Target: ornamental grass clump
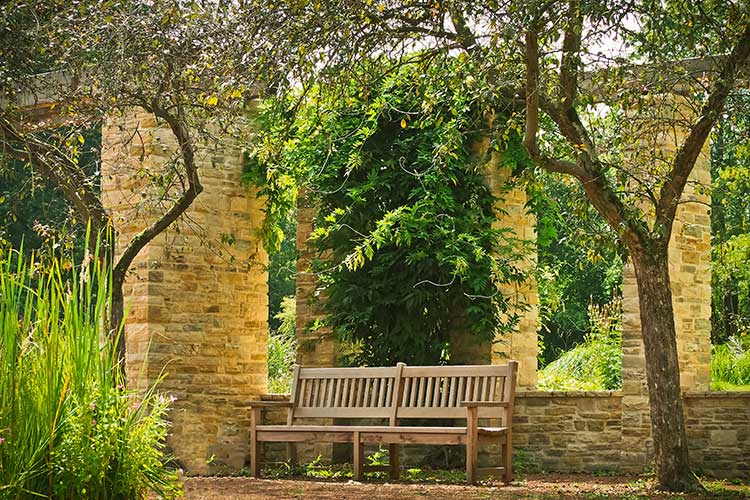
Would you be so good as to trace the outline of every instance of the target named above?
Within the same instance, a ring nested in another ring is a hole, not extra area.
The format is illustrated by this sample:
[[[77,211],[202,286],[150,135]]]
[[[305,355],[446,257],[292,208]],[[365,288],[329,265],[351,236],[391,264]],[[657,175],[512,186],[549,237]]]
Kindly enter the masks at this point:
[[[538,385],[541,390],[616,390],[622,388],[622,330],[621,323],[622,307],[620,297],[615,297],[611,302],[603,306],[589,305],[590,332],[582,343],[567,351],[540,371]]]
[[[165,419],[170,400],[156,393],[153,387],[143,394],[127,390],[102,328],[109,300],[109,273],[100,266],[98,256],[88,256],[79,269],[65,271],[55,259],[46,269],[17,252],[0,250],[0,412],[0,499],[36,498],[141,499],[153,493],[166,498],[179,496],[176,473],[167,468],[163,442],[169,428]]]
[[[746,335],[741,337],[731,337],[727,343],[713,346],[711,364],[712,380],[711,385],[713,390],[750,390],[750,338]]]

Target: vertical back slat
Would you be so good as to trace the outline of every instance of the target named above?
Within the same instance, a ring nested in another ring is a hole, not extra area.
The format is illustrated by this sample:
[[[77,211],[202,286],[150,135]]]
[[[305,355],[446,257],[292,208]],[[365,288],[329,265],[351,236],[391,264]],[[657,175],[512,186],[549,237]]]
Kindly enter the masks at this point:
[[[365,380],[364,389],[362,401],[362,406],[365,407],[369,406],[369,399],[371,391],[372,379],[368,378],[366,379]]]
[[[490,399],[487,394],[488,387],[489,385],[488,380],[488,376],[487,378],[486,376],[482,378],[481,391],[480,395],[479,400],[486,401]]]
[[[299,382],[300,386],[298,398],[299,398],[299,406],[303,407],[306,406],[306,390],[307,380],[302,378]]]
[[[448,402],[447,407],[456,407],[456,395],[458,380],[456,377],[450,377]]]
[[[480,381],[480,377],[473,377],[473,390],[472,401],[478,401],[479,399],[479,391],[481,383]]]
[[[335,388],[334,392],[333,407],[341,407],[340,403],[341,399],[344,379],[340,378],[336,380]]]
[[[380,378],[379,385],[379,389],[377,401],[377,407],[382,407],[385,405],[386,391],[386,386],[389,379],[384,378]]]
[[[307,405],[308,407],[312,407],[315,394],[315,391],[316,381],[313,379],[309,380],[308,381],[308,386]]]
[[[409,403],[408,407],[416,407],[416,403],[418,391],[418,383],[416,378],[412,377],[411,379],[410,396]]]
[[[395,381],[395,377],[394,379],[388,379],[385,400],[385,406],[389,407],[393,405],[393,390]]]
[[[449,406],[448,400],[449,392],[449,387],[451,383],[452,378],[448,377],[443,377],[443,381],[441,394],[440,405],[441,407],[445,407]]]
[[[323,399],[324,391],[325,379],[319,379],[317,381],[315,398],[314,403],[314,407],[318,407],[322,406],[320,401]]]
[[[441,377],[435,377],[435,383],[434,383],[432,399],[433,399],[432,405],[435,407],[441,407],[440,401],[440,397],[441,395],[440,391],[441,385],[443,378]]]
[[[429,408],[432,407],[432,396],[433,392],[434,377],[429,377],[427,378],[425,394],[424,406]]]
[[[353,407],[360,407],[360,404],[362,388],[363,381],[361,378],[357,378],[359,379],[356,379],[356,387],[354,395],[354,400],[352,406]]]
[[[347,400],[347,407],[354,407],[355,405],[356,379],[352,378],[348,379],[349,384],[349,388]]]
[[[425,386],[425,378],[420,376],[418,384],[417,407],[423,407],[424,392]]]
[[[305,403],[304,406],[309,407],[311,406],[310,401],[311,401],[313,385],[314,380],[310,379],[306,380],[306,386],[304,398]]]
[[[393,384],[393,390],[391,402],[392,407],[391,414],[389,421],[389,425],[394,426],[398,424],[398,409],[401,404],[402,406],[402,393],[404,389],[404,382],[403,373],[404,363],[397,363]]]
[[[379,387],[379,382],[380,384],[379,378],[374,378],[371,383],[368,398],[368,406],[372,407],[376,407],[377,399],[377,394]]]
[[[329,379],[328,382],[327,392],[326,405],[328,407],[332,407],[333,405],[334,389],[338,381],[337,379]]]
[[[465,400],[465,382],[466,378],[461,376],[458,380],[458,385],[456,399],[454,403],[454,407],[459,406],[461,402]]]
[[[497,396],[496,387],[497,377],[493,376],[490,380],[490,400],[493,401],[497,401]]]
[[[410,388],[411,382],[410,378],[403,378],[402,383],[403,384],[402,393],[401,397],[398,403],[399,406],[407,407],[410,395]]]

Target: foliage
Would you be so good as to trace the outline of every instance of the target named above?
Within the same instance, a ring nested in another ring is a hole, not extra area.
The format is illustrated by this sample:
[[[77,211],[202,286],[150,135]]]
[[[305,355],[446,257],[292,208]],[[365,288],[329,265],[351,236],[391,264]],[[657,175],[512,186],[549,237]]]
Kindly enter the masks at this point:
[[[534,171],[534,179],[528,185],[529,199],[537,218],[537,245],[538,265],[536,276],[539,294],[540,330],[540,366],[543,367],[581,342],[590,330],[589,312],[592,305],[603,306],[617,293],[621,282],[624,250],[620,241],[601,216],[586,201],[585,196],[577,185],[555,175],[547,174],[542,171]]]
[[[40,267],[33,261],[5,250],[0,263],[0,482],[0,498],[9,499],[31,497],[122,499],[146,498],[153,492],[170,498],[178,495],[176,476],[165,467],[164,440],[168,431],[166,420],[169,402],[152,387],[143,394],[124,389],[116,369],[112,349],[101,344],[101,321],[109,300],[109,273],[99,265],[99,255],[87,256],[75,278],[63,281],[59,260],[50,267]],[[28,287],[33,277],[37,283],[35,288]]]
[[[539,387],[543,390],[616,390],[622,388],[622,327],[621,323],[622,309],[621,300],[616,297],[609,303],[601,307],[592,303],[589,307],[590,332],[582,343],[565,352],[539,372]]]
[[[276,314],[276,318],[280,325],[277,329],[271,330],[268,347],[268,363],[269,393],[287,393],[291,390],[292,376],[292,368],[296,358],[297,345],[296,340],[296,299],[292,296],[283,298],[281,305],[281,311]]]
[[[750,317],[750,268],[746,265],[750,258],[750,205],[746,202],[750,195],[750,116],[747,109],[750,104],[750,91],[737,91],[730,101],[726,112],[712,142],[711,160],[712,200],[711,220],[712,234],[712,342],[723,343],[730,337],[749,333]]]
[[[279,329],[282,318],[278,316],[283,308],[283,302],[288,297],[293,297],[296,293],[296,266],[297,260],[296,237],[296,211],[290,211],[286,217],[279,222],[283,237],[277,249],[269,248],[268,283],[269,309],[269,328],[273,331]]]
[[[515,265],[523,247],[510,230],[493,228],[495,199],[482,174],[490,155],[474,148],[487,129],[489,107],[482,101],[483,85],[472,78],[470,65],[464,60],[448,58],[403,67],[384,58],[362,65],[357,77],[345,87],[330,91],[322,86],[307,93],[293,123],[285,124],[279,102],[269,105],[265,119],[266,133],[254,155],[251,171],[255,179],[267,180],[265,193],[272,202],[266,214],[272,217],[279,206],[294,204],[288,190],[292,177],[307,179],[308,200],[313,200],[319,210],[310,242],[324,257],[315,268],[324,287],[327,321],[339,339],[357,346],[348,362],[355,364],[390,364],[399,361],[421,364],[444,362],[450,359],[449,332],[468,329],[476,339],[492,340],[498,331],[507,331],[517,319],[516,312],[498,290],[498,284],[522,281],[523,275]],[[508,133],[506,142],[496,145],[506,153],[504,166],[517,167],[518,137]]]
[[[49,259],[62,259],[63,268],[71,267],[83,258],[86,223],[81,221],[79,215],[60,190],[40,179],[27,169],[22,162],[0,154],[0,243],[23,250],[27,258],[33,252],[37,260],[45,262]],[[92,175],[99,169],[99,158],[101,147],[101,134],[98,128],[84,131],[79,160],[81,168]]]
[[[750,390],[750,337],[746,334],[741,337],[731,337],[727,343],[713,346],[712,351],[711,370],[712,380],[711,385],[714,390]]]

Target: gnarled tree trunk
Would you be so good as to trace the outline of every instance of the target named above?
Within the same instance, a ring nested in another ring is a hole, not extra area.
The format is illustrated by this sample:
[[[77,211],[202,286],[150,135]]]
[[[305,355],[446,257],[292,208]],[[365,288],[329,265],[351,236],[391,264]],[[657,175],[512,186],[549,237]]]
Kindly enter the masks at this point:
[[[681,394],[677,344],[668,263],[667,244],[658,244],[645,248],[631,249],[631,255],[637,279],[643,344],[645,351],[646,371],[658,483],[661,488],[673,491],[687,491],[696,489],[698,485],[690,469],[688,457],[688,447]]]

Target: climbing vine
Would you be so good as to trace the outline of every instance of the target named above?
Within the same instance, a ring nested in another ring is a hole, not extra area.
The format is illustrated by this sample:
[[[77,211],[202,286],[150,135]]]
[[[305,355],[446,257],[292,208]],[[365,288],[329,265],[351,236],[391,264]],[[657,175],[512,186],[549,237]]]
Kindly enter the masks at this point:
[[[519,282],[526,277],[517,265],[525,246],[510,230],[492,227],[502,203],[489,189],[484,175],[493,150],[505,159],[497,166],[511,171],[525,164],[517,133],[487,100],[484,82],[474,80],[469,63],[462,59],[423,59],[406,64],[380,60],[367,62],[348,84],[335,88],[314,88],[292,100],[267,102],[259,119],[260,137],[250,157],[248,175],[268,197],[265,233],[271,244],[279,240],[275,221],[295,205],[295,193],[289,186],[304,186],[307,199],[319,208],[310,240],[321,256],[313,266],[325,293],[326,322],[345,345],[351,346],[345,361],[350,364],[431,363],[451,362],[451,335],[467,333],[476,341],[489,341],[513,327],[520,311],[516,299],[500,294],[498,285]],[[501,137],[486,149],[477,146],[489,136]]]

